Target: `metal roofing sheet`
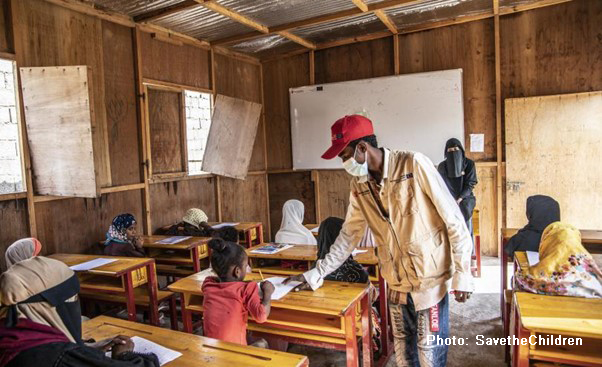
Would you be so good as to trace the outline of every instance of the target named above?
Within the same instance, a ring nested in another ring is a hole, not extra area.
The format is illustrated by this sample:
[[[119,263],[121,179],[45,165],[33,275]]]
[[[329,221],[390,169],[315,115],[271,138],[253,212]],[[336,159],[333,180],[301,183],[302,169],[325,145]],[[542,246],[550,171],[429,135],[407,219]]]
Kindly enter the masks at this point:
[[[156,19],[152,23],[200,39],[211,41],[235,35],[247,33],[254,30],[246,26],[218,13],[199,5],[195,7],[191,8]]]
[[[400,31],[407,28],[421,24],[425,24],[433,22],[455,18],[462,16],[477,14],[492,10],[492,0],[431,0],[414,4],[393,8],[386,11],[386,13],[394,22]]]
[[[268,54],[282,53],[294,50],[300,48],[301,46],[277,34],[273,34],[249,40],[230,46],[230,48],[236,51],[247,53],[262,57]]]
[[[351,0],[248,0],[216,0],[217,3],[236,11],[257,21],[269,27],[302,20],[353,8],[356,7]]]
[[[299,28],[292,30],[294,34],[316,43],[320,43],[329,42],[344,38],[348,38],[387,30],[386,26],[372,13],[368,13],[353,17],[320,24]]]
[[[159,9],[182,2],[184,0],[94,0],[92,2],[101,7],[103,7],[111,10],[117,12],[131,16],[135,16]]]

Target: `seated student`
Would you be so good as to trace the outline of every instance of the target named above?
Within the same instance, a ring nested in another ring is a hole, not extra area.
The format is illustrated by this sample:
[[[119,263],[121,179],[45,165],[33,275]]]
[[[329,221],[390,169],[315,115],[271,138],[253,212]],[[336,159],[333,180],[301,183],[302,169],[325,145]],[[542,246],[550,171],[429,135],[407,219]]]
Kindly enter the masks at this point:
[[[280,243],[315,245],[318,244],[312,232],[303,225],[304,211],[304,206],[302,202],[298,200],[288,200],[283,206],[281,226],[275,237],[275,242]]]
[[[237,229],[233,226],[226,226],[213,231],[212,236],[212,237],[216,238],[220,238],[227,242],[239,243],[239,233]]]
[[[153,354],[146,355],[133,352],[134,344],[128,337],[118,336],[96,348],[86,346],[81,339],[81,316],[78,298],[79,282],[74,272],[61,262],[53,259],[38,256],[16,263],[0,276],[0,367],[37,367],[41,366],[68,367],[90,366],[105,367],[113,366],[118,367],[159,367],[157,357]],[[112,349],[112,357],[106,357],[105,352]]]
[[[271,296],[275,287],[269,282],[265,281],[261,283],[262,299],[259,295],[259,285],[255,282],[244,282],[248,266],[248,261],[246,253],[243,247],[237,244],[219,239],[213,239],[209,242],[209,246],[212,250],[210,262],[217,277],[207,277],[202,285],[204,314],[203,319],[203,330],[205,336],[238,344],[247,345],[247,321],[249,313],[258,324],[265,322],[270,312]]]
[[[602,298],[602,272],[586,249],[582,246],[580,231],[571,225],[560,222],[551,223],[544,231],[539,249],[540,262],[535,265],[516,273],[515,280],[518,289],[529,292],[548,295],[567,296],[591,298]]]
[[[188,236],[205,237],[211,237],[214,231],[208,223],[207,224],[208,219],[207,215],[200,209],[196,208],[192,208],[187,210],[181,222],[173,225],[162,234],[169,235]]]
[[[557,201],[548,196],[540,195],[535,195],[528,198],[526,204],[526,215],[528,220],[528,224],[509,239],[505,246],[505,252],[509,255],[513,256],[515,251],[538,251],[540,242],[542,237],[542,233],[547,226],[554,222],[560,221],[560,207]]]
[[[35,238],[25,238],[17,241],[8,247],[5,253],[5,257],[6,267],[9,268],[13,265],[21,261],[37,256],[41,251],[42,246],[39,240]]]
[[[139,257],[144,257],[146,256],[143,249],[143,240],[137,233],[137,223],[134,216],[131,214],[127,213],[116,216],[113,220],[106,235],[104,254],[110,256]]]

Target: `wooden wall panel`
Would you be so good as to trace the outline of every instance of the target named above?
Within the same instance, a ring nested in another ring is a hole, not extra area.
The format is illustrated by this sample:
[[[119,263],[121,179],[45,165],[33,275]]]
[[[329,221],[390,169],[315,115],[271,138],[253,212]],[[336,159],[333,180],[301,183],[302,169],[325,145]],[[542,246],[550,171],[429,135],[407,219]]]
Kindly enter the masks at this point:
[[[319,216],[318,221],[322,221],[331,216],[345,218],[346,213],[349,202],[350,185],[351,177],[348,173],[343,170],[324,170],[320,171],[316,171],[318,176],[318,187],[317,192],[318,198],[317,203]]]
[[[267,142],[267,162],[269,170],[286,169],[292,169],[292,156],[290,122],[289,88],[302,86],[310,84],[309,69],[309,57],[307,53],[295,56],[274,60],[263,64],[265,117],[268,137]]]
[[[216,178],[202,178],[198,179],[152,184],[150,186],[151,208],[151,219],[153,226],[152,231],[154,232],[158,228],[181,221],[182,217],[189,208],[200,208],[206,213],[210,221],[217,221],[215,188]]]
[[[282,207],[287,200],[294,199],[300,200],[304,204],[305,208],[304,223],[317,223],[315,208],[315,195],[314,184],[311,179],[311,171],[304,172],[287,173],[269,174],[269,199],[270,219],[272,224],[271,229],[272,239],[280,228],[282,217]]]
[[[394,74],[393,51],[393,43],[391,37],[341,46],[322,50],[315,52],[315,80],[316,84],[369,78],[392,75]]]
[[[15,47],[17,54],[17,62],[20,67],[31,66],[57,66],[86,65],[91,68],[93,80],[94,106],[97,129],[94,134],[94,150],[106,150],[106,117],[104,87],[102,39],[101,21],[97,18],[90,16],[39,0],[21,0],[12,2],[15,39]],[[108,186],[110,182],[110,167],[106,159],[98,168],[102,186]],[[100,153],[104,158],[108,159],[108,154]]]
[[[602,90],[602,1],[575,0],[570,2],[502,17],[500,26],[502,98],[538,96]]]
[[[266,176],[262,174],[260,175],[250,175],[244,180],[240,180],[228,178],[220,178],[220,199],[222,211],[222,220],[227,222],[242,221],[259,221],[263,223],[264,227],[264,235],[268,236],[268,220],[269,210],[266,198],[268,194],[266,184]]]
[[[214,53],[215,59],[214,65],[215,69],[215,89],[216,93],[236,98],[244,99],[253,102],[262,103],[261,88],[261,71],[260,66],[237,59],[232,58],[218,53]],[[265,152],[264,147],[265,143],[263,118],[261,116],[249,166],[249,171],[261,171],[265,170]]]
[[[186,44],[180,46],[156,40],[152,38],[150,33],[141,32],[142,68],[142,75],[146,78],[201,88],[211,89],[210,51]]]
[[[142,195],[140,190],[136,190],[102,195],[99,199],[84,199],[76,198],[36,203],[36,219],[38,227],[38,237],[43,245],[43,254],[50,254],[58,252],[81,253],[94,253],[100,251],[98,241],[103,240],[114,216],[127,212],[133,214],[141,224],[142,220]]]
[[[465,122],[465,142],[469,147],[469,133],[480,133],[485,134],[485,153],[472,153],[467,149],[467,155],[473,160],[495,160],[496,150],[495,99],[495,70],[493,21],[488,19],[467,23],[399,36],[400,74],[433,71],[457,68],[463,68],[463,91]]]
[[[139,133],[136,106],[137,102],[136,95],[136,87],[134,63],[134,53],[132,41],[132,30],[133,29],[103,20],[102,25],[105,96],[109,149],[111,164],[112,185],[116,186],[137,183],[141,182],[141,161],[139,145]]]
[[[496,167],[487,167],[477,166],[477,171],[478,183],[474,191],[476,198],[476,209],[479,210],[480,218],[481,254],[489,256],[497,256],[497,236],[495,231],[496,215],[496,203],[497,199],[496,184]]]
[[[12,23],[10,17],[10,0],[0,0],[0,52],[13,52],[12,31]]]
[[[0,221],[1,225],[0,236],[0,272],[5,269],[5,258],[4,254],[7,247],[11,245],[15,241],[29,236],[27,205],[26,199],[18,199],[20,200],[0,201]]]
[[[151,161],[152,174],[184,172],[187,164],[182,153],[183,135],[185,133],[182,122],[182,94],[178,92],[159,90],[148,88],[148,104],[150,133]]]

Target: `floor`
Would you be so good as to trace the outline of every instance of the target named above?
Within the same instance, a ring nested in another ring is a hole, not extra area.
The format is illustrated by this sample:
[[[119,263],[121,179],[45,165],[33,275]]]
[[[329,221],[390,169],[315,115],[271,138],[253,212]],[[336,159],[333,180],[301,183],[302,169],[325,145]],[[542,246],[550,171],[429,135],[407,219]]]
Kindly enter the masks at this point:
[[[475,292],[467,303],[463,304],[450,300],[450,336],[468,338],[470,344],[462,346],[449,346],[447,367],[460,367],[485,366],[492,367],[505,366],[502,346],[476,346],[476,335],[482,335],[486,337],[501,337],[503,333],[499,308],[500,267],[498,258],[483,258],[482,274],[481,278],[475,278]],[[298,345],[294,345],[289,348],[288,352],[306,355],[310,358],[310,367],[326,367],[345,366],[345,354],[341,352]],[[385,367],[396,367],[393,355]]]

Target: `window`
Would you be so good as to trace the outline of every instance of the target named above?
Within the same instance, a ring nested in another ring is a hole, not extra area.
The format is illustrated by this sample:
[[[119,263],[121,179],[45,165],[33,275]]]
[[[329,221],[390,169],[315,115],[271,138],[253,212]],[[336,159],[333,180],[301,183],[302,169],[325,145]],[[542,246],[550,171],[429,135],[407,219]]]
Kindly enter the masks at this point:
[[[185,95],[186,127],[188,165],[188,175],[198,175],[208,173],[202,171],[202,164],[211,124],[212,102],[212,95],[209,93],[204,93],[186,90]]]
[[[15,83],[15,62],[8,60],[0,59],[0,194],[15,193],[25,191],[23,168],[21,155],[20,136],[20,128],[19,119],[17,111],[17,101]]]

